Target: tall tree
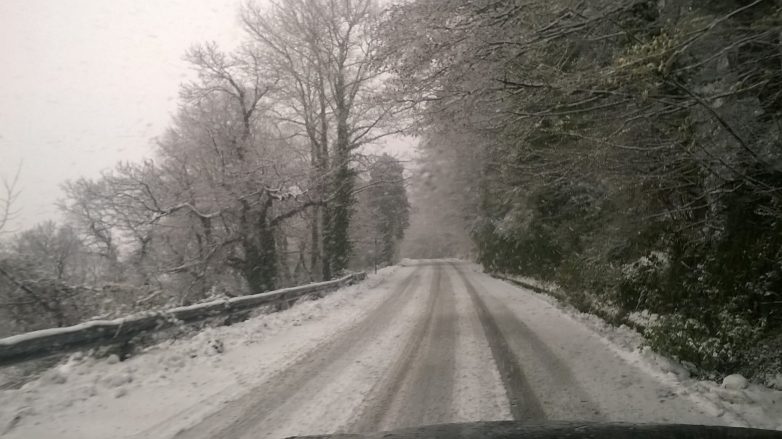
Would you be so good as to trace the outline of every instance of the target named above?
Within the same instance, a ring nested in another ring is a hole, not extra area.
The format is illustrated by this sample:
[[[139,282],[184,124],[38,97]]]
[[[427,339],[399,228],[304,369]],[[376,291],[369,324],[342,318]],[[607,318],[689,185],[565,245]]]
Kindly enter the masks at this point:
[[[306,198],[304,176],[307,166],[297,145],[267,118],[272,101],[268,98],[278,80],[263,69],[259,60],[242,51],[232,54],[225,54],[212,44],[194,47],[186,56],[198,74],[198,79],[182,88],[183,103],[171,129],[159,139],[156,159],[139,165],[121,165],[96,181],[80,180],[66,186],[69,197],[64,206],[116,261],[120,240],[128,240],[132,248],[131,259],[139,274],[157,279],[183,277],[181,301],[191,301],[203,295],[228,273],[225,268],[240,274],[249,292],[265,291],[276,286],[278,261],[276,237],[281,223],[309,207],[315,202]]]
[[[391,101],[380,99],[383,91],[380,79],[382,72],[374,61],[377,42],[372,33],[380,10],[372,0],[327,0],[313,1],[296,0],[273,4],[267,9],[249,3],[242,12],[242,20],[255,45],[254,50],[285,74],[280,94],[283,105],[279,118],[297,128],[299,134],[309,142],[313,167],[311,185],[321,204],[313,214],[312,231],[312,264],[320,264],[323,277],[328,278],[347,267],[351,249],[348,233],[353,203],[355,173],[353,167],[354,152],[361,146],[394,132],[390,124],[396,109]]]
[[[372,214],[374,237],[379,243],[377,261],[387,264],[393,263],[398,256],[399,245],[409,224],[409,214],[410,206],[407,196],[404,173],[404,167],[400,161],[384,153],[376,159],[370,171],[370,176],[368,194],[369,207]]]

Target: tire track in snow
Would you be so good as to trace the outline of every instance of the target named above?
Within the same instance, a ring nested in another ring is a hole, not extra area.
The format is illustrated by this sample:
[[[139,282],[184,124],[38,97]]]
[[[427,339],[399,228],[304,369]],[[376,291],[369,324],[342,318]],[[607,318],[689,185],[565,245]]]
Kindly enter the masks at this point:
[[[514,420],[545,420],[546,416],[538,399],[528,382],[520,364],[520,360],[509,346],[508,342],[502,333],[497,322],[476,290],[458,265],[453,265],[459,275],[475,306],[491,351],[505,388],[510,405],[510,410]]]
[[[456,378],[454,389],[454,409],[456,413],[456,422],[507,420],[512,418],[506,392],[498,369],[495,363],[476,309],[468,292],[459,278],[453,266],[448,266],[446,271],[453,287],[457,318],[457,343],[455,360]]]
[[[385,376],[372,390],[354,419],[345,430],[356,432],[365,432],[447,422],[453,422],[453,390],[456,372],[455,367],[456,327],[455,304],[452,288],[447,276],[443,279],[443,264],[434,264],[434,272],[426,306],[419,321],[408,337],[399,357],[391,366]]]
[[[504,342],[516,359],[519,370],[523,371],[524,381],[539,408],[544,418],[588,420],[592,421],[605,420],[599,407],[579,383],[564,360],[554,353],[553,348],[545,343],[514,313],[506,305],[490,294],[479,295],[471,284],[468,289],[481,304],[494,322],[498,331],[504,330],[506,334],[512,334],[513,338],[504,338]],[[456,267],[465,282],[470,283],[460,268]]]
[[[239,438],[246,434],[257,433],[252,437],[263,437],[264,427],[268,419],[276,414],[275,410],[298,397],[310,397],[302,393],[324,381],[323,376],[329,373],[341,358],[352,358],[355,351],[359,351],[389,326],[403,309],[415,290],[414,286],[420,279],[421,268],[417,267],[382,303],[357,324],[307,353],[293,364],[273,375],[238,399],[229,403],[222,409],[203,419],[200,423],[177,434],[175,438],[201,438],[224,437]]]
[[[453,421],[453,391],[455,375],[456,321],[454,297],[448,276],[443,276],[443,265],[438,265],[437,282],[432,284],[432,290],[435,300],[428,327],[421,341],[419,351],[402,391],[403,398],[397,398],[399,405],[397,414],[385,428],[398,428],[443,423]]]

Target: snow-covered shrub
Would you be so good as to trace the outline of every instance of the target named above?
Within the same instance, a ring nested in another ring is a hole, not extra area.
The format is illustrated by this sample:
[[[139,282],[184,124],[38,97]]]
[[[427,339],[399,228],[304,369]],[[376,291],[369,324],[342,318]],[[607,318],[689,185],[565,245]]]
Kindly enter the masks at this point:
[[[720,372],[729,373],[743,362],[747,346],[756,343],[763,330],[764,324],[750,321],[742,317],[734,315],[726,311],[722,311],[708,324],[700,319],[690,318],[677,314],[664,315],[655,320],[646,328],[645,335],[651,347],[657,352],[674,357],[681,361],[687,361],[696,364],[705,372]]]
[[[782,391],[782,331],[778,330],[763,337],[758,343],[746,347],[746,354],[745,352],[746,364],[737,370],[745,376],[751,377],[754,381],[777,389]]]
[[[658,251],[653,251],[631,263],[622,265],[620,279],[616,289],[618,302],[625,308],[629,310],[639,310],[646,309],[654,311],[660,311],[662,307],[670,305],[669,293],[666,289],[666,279],[670,265],[669,260],[666,254]]]

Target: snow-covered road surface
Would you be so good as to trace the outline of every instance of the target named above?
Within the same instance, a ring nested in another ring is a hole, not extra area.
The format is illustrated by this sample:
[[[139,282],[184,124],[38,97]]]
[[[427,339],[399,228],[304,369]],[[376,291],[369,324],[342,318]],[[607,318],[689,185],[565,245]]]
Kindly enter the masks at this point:
[[[17,391],[0,394],[0,405],[10,403],[0,426],[11,437],[105,437],[252,438],[340,432],[365,432],[436,423],[510,419],[534,421],[557,420],[586,420],[741,425],[736,418],[633,363],[604,338],[538,295],[480,273],[468,264],[435,259],[386,269],[363,283],[338,291],[320,300],[301,303],[284,312],[263,316],[230,327],[214,328],[192,340],[182,340],[119,363],[81,360],[57,376],[42,379]],[[183,355],[217,337],[227,346],[225,352]],[[130,374],[130,381],[108,379],[116,375]]]

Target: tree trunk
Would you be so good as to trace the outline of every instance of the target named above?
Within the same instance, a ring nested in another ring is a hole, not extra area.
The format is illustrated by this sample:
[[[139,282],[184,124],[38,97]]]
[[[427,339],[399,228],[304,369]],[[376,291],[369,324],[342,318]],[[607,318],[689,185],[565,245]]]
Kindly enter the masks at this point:
[[[267,227],[257,229],[255,242],[245,243],[245,260],[243,274],[248,284],[251,294],[255,294],[270,290],[274,288],[277,274],[276,265],[275,237],[272,228]]]
[[[328,232],[327,243],[329,247],[329,259],[331,274],[343,271],[347,268],[351,251],[351,244],[349,238],[349,228],[353,203],[353,173],[350,167],[350,142],[348,126],[348,120],[350,109],[347,101],[344,70],[341,66],[336,76],[334,85],[335,113],[337,124],[337,134],[334,149],[335,156],[333,163],[334,173],[332,191],[333,189],[333,199],[330,217],[330,228]]]
[[[249,287],[251,294],[255,294],[273,289],[276,281],[277,271],[276,247],[274,229],[269,223],[267,216],[272,201],[270,198],[259,212],[251,212],[249,204],[244,200],[241,218],[243,232],[242,245],[244,253],[244,257],[242,265],[242,273]],[[256,220],[251,222],[249,216],[255,216]]]
[[[321,262],[321,248],[320,244],[321,236],[320,230],[321,212],[320,206],[313,206],[312,211],[311,236],[310,272],[311,281],[317,281],[316,277],[318,273],[322,273]]]

